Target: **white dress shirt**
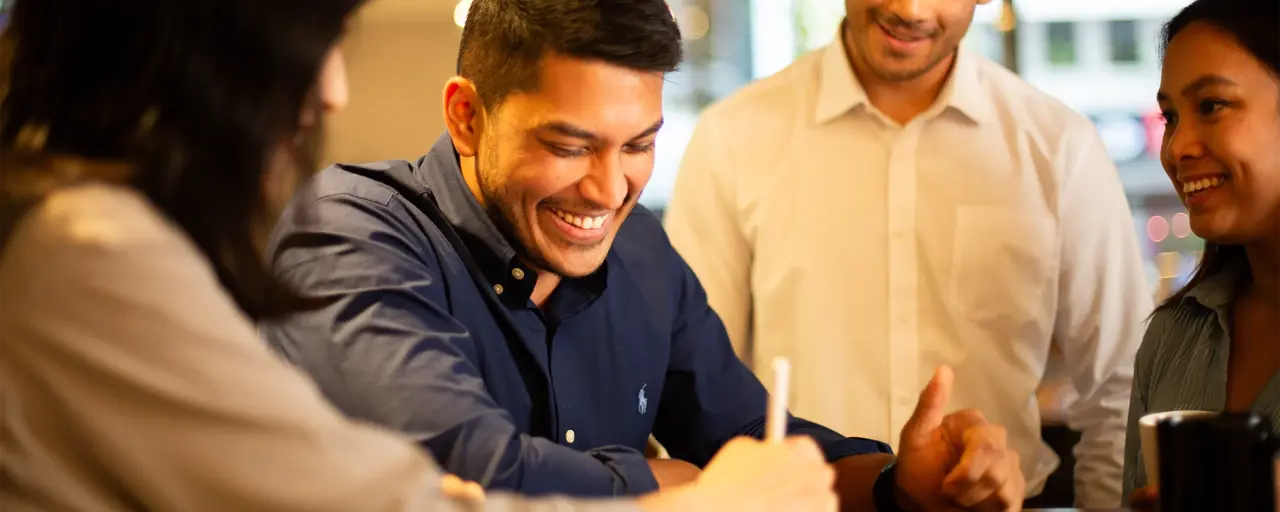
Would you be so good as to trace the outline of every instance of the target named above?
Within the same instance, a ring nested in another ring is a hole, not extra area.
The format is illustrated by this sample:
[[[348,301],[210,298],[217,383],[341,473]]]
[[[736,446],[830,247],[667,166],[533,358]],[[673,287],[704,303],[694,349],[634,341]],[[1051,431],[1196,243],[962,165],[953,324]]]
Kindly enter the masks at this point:
[[[117,186],[88,185],[55,193],[23,217],[0,254],[0,484],[0,510],[9,511],[386,511],[634,511],[629,501],[583,502],[555,498],[528,500],[493,494],[481,505],[444,497],[439,470],[420,448],[401,436],[347,420],[328,404],[309,380],[272,354],[218,282],[211,266],[192,242],[136,192]]]
[[[1078,502],[1092,506],[1113,506],[1120,502],[1123,443],[1134,356],[1152,307],[1128,204],[1115,167],[1090,121],[982,56],[962,51],[935,105],[903,126],[872,106],[850,67],[841,42],[805,56],[780,73],[750,85],[705,112],[686,151],[666,220],[671,240],[698,275],[741,356],[755,369],[764,369],[774,356],[788,356],[793,363],[793,411],[849,435],[889,440],[892,446],[936,365],[952,364],[957,376],[953,408],[976,408],[1008,430],[1011,444],[1022,456],[1030,494],[1037,494],[1059,461],[1041,439],[1036,393],[1056,343],[1079,398],[1066,414],[1069,426],[1082,432],[1076,477]]]

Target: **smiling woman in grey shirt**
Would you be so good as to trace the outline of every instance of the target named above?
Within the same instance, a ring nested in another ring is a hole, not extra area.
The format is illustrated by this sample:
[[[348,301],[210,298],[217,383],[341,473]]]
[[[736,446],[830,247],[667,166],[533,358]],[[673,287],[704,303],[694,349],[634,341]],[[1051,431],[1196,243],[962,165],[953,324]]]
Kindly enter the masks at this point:
[[[1280,71],[1280,33],[1274,30],[1275,19],[1280,19],[1280,3],[1213,0],[1197,0],[1170,21],[1164,33],[1164,58],[1159,102],[1167,124],[1161,152],[1162,164],[1189,211],[1192,230],[1206,241],[1203,260],[1189,284],[1156,309],[1137,357],[1126,441],[1125,494],[1149,484],[1143,467],[1137,420],[1147,414],[1172,410],[1257,411],[1280,429],[1280,228]]]

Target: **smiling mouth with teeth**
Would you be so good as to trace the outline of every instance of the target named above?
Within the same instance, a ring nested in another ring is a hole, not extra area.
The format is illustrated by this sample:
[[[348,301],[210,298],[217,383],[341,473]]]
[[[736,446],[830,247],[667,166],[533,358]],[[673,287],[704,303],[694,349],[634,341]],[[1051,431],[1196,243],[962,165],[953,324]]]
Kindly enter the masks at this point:
[[[1229,176],[1216,176],[1208,178],[1202,178],[1194,181],[1184,182],[1182,187],[1183,193],[1189,196],[1205,192],[1216,188],[1224,184],[1229,181]]]
[[[606,220],[608,219],[609,215],[605,215],[592,217],[588,216],[577,216],[554,208],[550,211],[558,217],[567,223],[579,228],[586,230],[592,230],[601,228]]]

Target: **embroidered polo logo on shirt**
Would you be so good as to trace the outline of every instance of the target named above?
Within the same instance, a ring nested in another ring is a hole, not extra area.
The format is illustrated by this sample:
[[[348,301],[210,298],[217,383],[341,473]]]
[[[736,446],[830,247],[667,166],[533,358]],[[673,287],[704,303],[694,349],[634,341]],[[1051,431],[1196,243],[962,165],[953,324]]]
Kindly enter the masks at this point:
[[[647,410],[647,399],[645,395],[645,389],[648,384],[644,384],[638,394],[638,410],[639,414],[644,415]]]

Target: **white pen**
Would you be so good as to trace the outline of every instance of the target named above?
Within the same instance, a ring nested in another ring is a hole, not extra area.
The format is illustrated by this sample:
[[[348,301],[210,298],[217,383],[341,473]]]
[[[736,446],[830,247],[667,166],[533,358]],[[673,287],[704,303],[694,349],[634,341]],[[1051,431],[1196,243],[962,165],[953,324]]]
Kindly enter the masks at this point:
[[[768,401],[765,429],[765,441],[782,443],[786,435],[787,405],[789,393],[790,373],[791,367],[788,358],[779,356],[774,358],[771,363],[773,373],[774,383]]]

